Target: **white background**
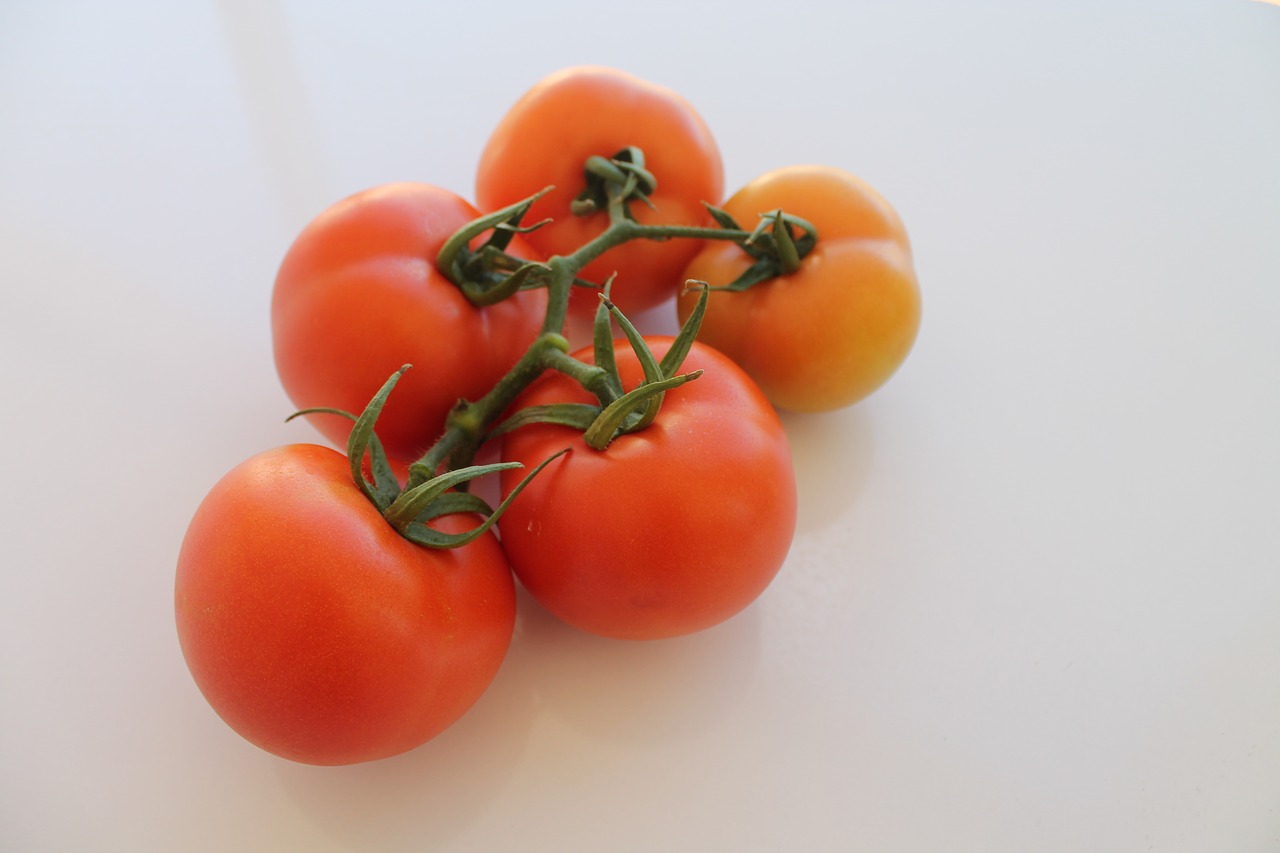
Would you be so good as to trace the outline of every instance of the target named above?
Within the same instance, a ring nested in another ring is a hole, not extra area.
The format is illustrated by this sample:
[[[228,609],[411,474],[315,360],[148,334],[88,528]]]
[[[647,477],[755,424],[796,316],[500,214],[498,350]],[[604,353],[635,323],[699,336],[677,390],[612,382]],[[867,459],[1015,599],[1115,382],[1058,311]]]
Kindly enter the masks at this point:
[[[757,2],[537,3],[5,2],[0,7],[0,356],[4,473],[0,591],[0,849],[16,851],[1163,851],[1251,853],[1280,850],[1280,74],[1280,7],[1248,0]],[[700,109],[720,141],[730,189],[775,166],[817,161],[857,172],[892,199],[913,235],[926,310],[917,350],[891,383],[861,405],[832,415],[787,418],[802,492],[798,538],[778,581],[743,615],[697,637],[649,644],[603,642],[560,626],[524,599],[516,643],[492,688],[464,720],[425,747],[394,760],[336,770],[290,764],[248,746],[209,711],[183,666],[171,620],[173,563],[189,516],[212,482],[249,454],[316,434],[294,422],[271,363],[267,307],[276,264],[302,225],[341,196],[385,181],[426,180],[469,195],[479,150],[507,105],[546,72],[583,61],[614,65],[681,91]]]

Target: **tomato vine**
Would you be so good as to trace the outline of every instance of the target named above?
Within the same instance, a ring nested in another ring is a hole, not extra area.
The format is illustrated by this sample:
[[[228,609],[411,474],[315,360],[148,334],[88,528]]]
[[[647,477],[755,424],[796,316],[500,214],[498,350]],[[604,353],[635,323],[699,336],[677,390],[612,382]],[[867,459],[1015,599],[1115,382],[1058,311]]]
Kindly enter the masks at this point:
[[[553,422],[581,429],[590,448],[603,451],[617,435],[644,429],[655,420],[663,395],[702,374],[677,372],[699,330],[703,310],[690,311],[673,346],[659,363],[650,351],[643,336],[609,298],[609,282],[599,284],[600,300],[594,325],[595,365],[571,356],[564,332],[573,288],[596,286],[579,278],[582,269],[607,251],[630,241],[719,240],[739,245],[755,260],[746,274],[727,289],[738,289],[793,270],[818,241],[813,226],[780,210],[763,212],[758,227],[745,231],[726,213],[708,203],[715,226],[641,224],[632,216],[631,205],[645,202],[657,186],[657,177],[644,168],[644,152],[632,145],[607,158],[595,154],[583,164],[584,188],[576,197],[576,213],[583,216],[602,208],[608,213],[608,227],[575,252],[541,261],[528,261],[507,252],[513,235],[531,232],[546,223],[524,224],[525,215],[547,190],[468,223],[447,239],[434,263],[476,306],[487,306],[527,288],[544,287],[549,297],[541,332],[519,360],[485,395],[473,401],[460,400],[448,415],[443,435],[410,467],[408,480],[401,491],[374,433],[376,419],[404,368],[395,373],[355,423],[347,448],[359,484],[399,532],[427,547],[456,547],[471,541],[496,522],[519,490],[494,510],[473,499],[460,499],[452,489],[464,488],[470,479],[502,470],[502,466],[472,466],[481,444],[493,437],[530,423]],[[564,404],[523,411],[501,424],[497,423],[529,386],[549,369],[572,378],[596,398],[597,404]],[[613,323],[618,324],[644,368],[644,382],[626,393],[612,368]],[[466,536],[444,536],[413,520],[416,515],[431,517],[445,511],[483,512],[487,519]],[[372,458],[373,481],[358,472],[367,451]],[[332,409],[307,409],[298,414],[335,413]]]

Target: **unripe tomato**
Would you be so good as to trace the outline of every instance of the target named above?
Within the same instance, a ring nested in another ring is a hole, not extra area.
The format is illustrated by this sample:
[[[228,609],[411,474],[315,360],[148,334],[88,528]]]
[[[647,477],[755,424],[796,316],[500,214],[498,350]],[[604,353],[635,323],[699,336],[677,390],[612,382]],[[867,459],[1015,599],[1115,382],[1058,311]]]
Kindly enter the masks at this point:
[[[759,214],[780,208],[813,224],[818,234],[817,246],[801,261],[799,269],[738,292],[712,291],[698,339],[724,352],[753,377],[775,405],[797,411],[827,411],[855,403],[882,385],[902,364],[915,342],[921,316],[921,299],[907,235],[899,216],[884,198],[861,179],[835,168],[799,165],[770,172],[750,182],[721,206],[745,228],[754,228]],[[713,287],[728,285],[754,260],[736,244],[709,241],[685,270],[685,278],[705,281]],[[698,295],[689,291],[676,302],[681,321],[691,312]]]

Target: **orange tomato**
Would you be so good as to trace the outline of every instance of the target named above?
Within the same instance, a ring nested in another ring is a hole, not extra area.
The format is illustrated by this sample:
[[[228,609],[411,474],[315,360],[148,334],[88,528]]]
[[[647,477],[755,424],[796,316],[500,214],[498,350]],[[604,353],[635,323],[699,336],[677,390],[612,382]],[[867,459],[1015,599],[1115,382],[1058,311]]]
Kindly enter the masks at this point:
[[[698,339],[724,352],[754,378],[774,405],[796,411],[826,411],[853,404],[878,388],[902,365],[916,339],[921,317],[921,299],[906,230],[892,206],[868,184],[847,172],[823,166],[796,166],[769,172],[746,185],[721,206],[745,229],[754,228],[759,214],[778,209],[809,221],[818,232],[817,244],[796,269],[740,292],[712,291]],[[734,243],[709,241],[685,270],[684,277],[708,282],[713,288],[731,283],[754,260]],[[676,306],[682,322],[695,306],[697,293],[682,294]]]

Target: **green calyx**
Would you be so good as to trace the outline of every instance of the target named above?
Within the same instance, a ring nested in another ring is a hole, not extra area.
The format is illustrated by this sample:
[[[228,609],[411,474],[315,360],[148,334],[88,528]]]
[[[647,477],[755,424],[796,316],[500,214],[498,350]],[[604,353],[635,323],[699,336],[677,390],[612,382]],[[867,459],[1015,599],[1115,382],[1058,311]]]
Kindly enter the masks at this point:
[[[411,365],[405,365],[389,378],[359,416],[335,408],[309,408],[294,413],[287,420],[309,414],[322,413],[343,416],[355,422],[348,438],[347,451],[353,481],[394,528],[408,540],[432,548],[454,548],[463,546],[486,533],[498,520],[513,500],[542,468],[565,451],[553,455],[530,472],[495,509],[482,499],[459,489],[476,477],[522,466],[518,463],[472,465],[438,474],[420,462],[410,466],[410,483],[403,489],[373,428],[392,390]],[[468,530],[453,535],[428,526],[430,521],[441,516],[461,513],[478,514],[482,521]],[[370,477],[366,475],[363,464],[368,457]]]
[[[584,166],[585,186],[570,205],[571,212],[579,217],[610,209],[612,199],[625,203],[636,199],[652,208],[653,204],[650,197],[657,189],[657,178],[645,168],[643,151],[637,147],[632,146],[623,149],[608,158],[597,155],[588,158]]]
[[[755,261],[738,278],[726,285],[718,286],[716,290],[741,291],[776,277],[793,273],[799,269],[803,258],[809,254],[817,244],[818,236],[816,228],[804,219],[777,209],[759,214],[759,224],[738,243]],[[720,228],[733,235],[744,233],[735,219],[726,211],[708,204],[707,209]]]
[[[478,306],[496,304],[522,289],[543,286],[549,271],[546,265],[517,258],[506,251],[515,234],[531,232],[547,223],[543,221],[524,227],[522,221],[534,203],[553,188],[547,187],[538,193],[515,204],[476,219],[455,233],[445,242],[436,258],[437,268],[460,289],[472,304]],[[472,248],[472,242],[486,232],[492,233],[479,247]]]
[[[543,461],[520,482],[495,509],[482,499],[468,492],[450,490],[482,475],[523,467],[518,463],[499,463],[487,465],[475,465],[433,476],[415,488],[404,490],[384,512],[387,521],[409,540],[428,547],[441,548],[460,547],[481,536],[494,525],[521,491],[550,462],[567,452],[566,448]],[[482,516],[482,522],[468,531],[457,534],[448,534],[430,527],[427,522],[440,516],[454,513],[477,513]]]
[[[551,362],[550,366],[572,377],[595,395],[598,403],[561,403],[523,408],[498,425],[489,435],[496,436],[533,424],[556,424],[582,432],[586,445],[602,452],[619,436],[640,431],[652,424],[658,415],[665,393],[702,376],[701,370],[680,374],[679,370],[692,347],[706,309],[708,289],[704,282],[694,282],[701,291],[700,299],[660,361],[640,332],[605,294],[601,296],[593,327],[593,366],[567,356]],[[616,320],[644,372],[643,382],[625,392],[615,357],[613,325]]]

